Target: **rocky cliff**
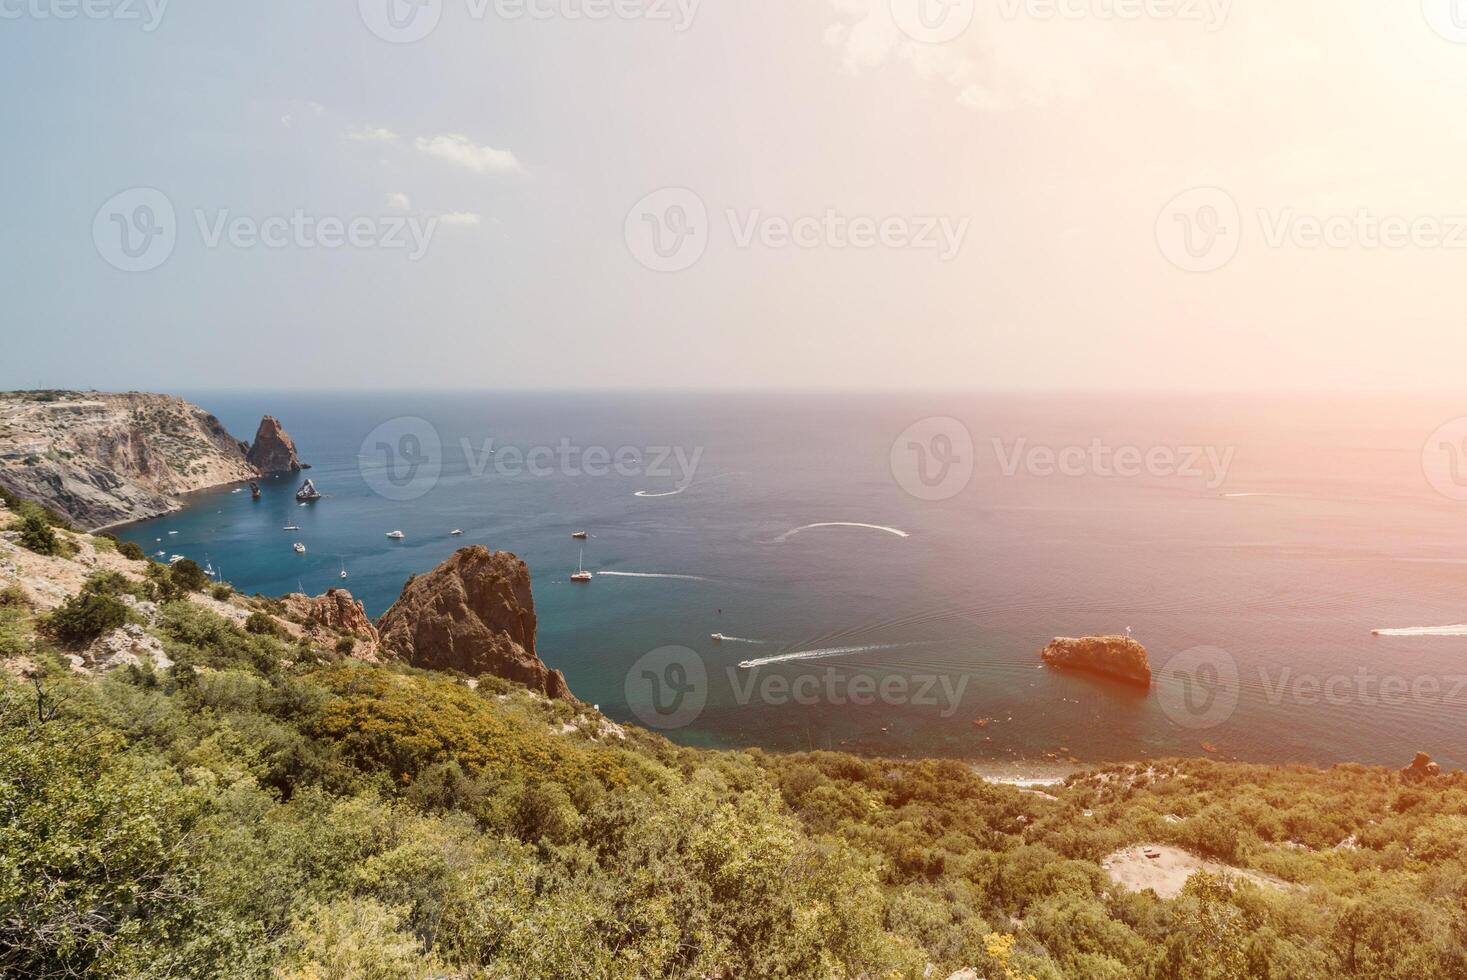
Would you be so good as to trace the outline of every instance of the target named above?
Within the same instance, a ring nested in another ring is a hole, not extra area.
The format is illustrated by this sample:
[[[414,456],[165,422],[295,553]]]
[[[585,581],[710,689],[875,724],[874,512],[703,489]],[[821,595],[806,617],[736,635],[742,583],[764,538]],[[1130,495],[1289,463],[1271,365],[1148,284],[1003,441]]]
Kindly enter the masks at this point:
[[[158,515],[176,509],[175,495],[253,477],[256,473],[246,460],[244,449],[214,416],[179,398],[141,393],[0,392],[0,484],[23,498],[33,499],[65,515],[83,528],[94,528]]]
[[[462,672],[472,676],[493,675],[517,682],[556,698],[574,700],[562,674],[543,665],[535,651],[536,619],[527,565],[513,555],[476,546],[461,550],[433,571],[408,581],[398,601],[378,621],[382,650],[419,668]]]
[[[1148,655],[1144,646],[1129,636],[1105,636],[1080,638],[1056,638],[1041,653],[1042,660],[1052,668],[1088,672],[1146,688],[1151,685],[1151,672]]]
[[[354,598],[350,592],[340,589],[330,589],[324,595],[313,597],[297,594],[283,596],[282,602],[288,614],[305,622],[308,636],[316,641],[323,641],[332,637],[351,637],[355,642],[351,655],[357,659],[373,663],[377,662],[380,639],[378,631],[366,614],[363,604]]]
[[[247,462],[265,476],[295,473],[302,469],[293,440],[285,431],[279,420],[271,416],[265,416],[260,423],[255,438],[248,451]]]

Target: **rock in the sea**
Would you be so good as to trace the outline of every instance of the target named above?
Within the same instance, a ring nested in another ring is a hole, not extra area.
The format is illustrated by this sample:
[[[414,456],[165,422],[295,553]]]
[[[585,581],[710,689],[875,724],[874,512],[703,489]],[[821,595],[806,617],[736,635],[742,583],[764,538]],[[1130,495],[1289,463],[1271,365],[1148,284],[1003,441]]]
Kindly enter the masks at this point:
[[[561,674],[542,663],[535,652],[536,619],[527,564],[513,555],[476,546],[461,550],[431,572],[408,581],[398,601],[377,622],[383,650],[419,668],[462,672],[471,676],[492,675],[514,681],[557,699],[575,700]]]
[[[263,475],[278,475],[298,472],[302,469],[293,440],[285,431],[279,420],[271,416],[265,416],[262,420],[247,455],[247,461]]]
[[[367,616],[363,604],[354,598],[350,592],[340,589],[330,589],[323,595],[315,597],[294,594],[283,597],[282,601],[288,613],[296,615],[319,627],[336,634],[350,636],[357,641],[351,656],[369,662],[376,662],[380,641],[379,631]]]
[[[1440,765],[1432,760],[1428,753],[1418,752],[1410,765],[1401,770],[1402,779],[1408,782],[1419,782],[1442,775]]]
[[[1152,684],[1148,653],[1142,644],[1127,635],[1078,638],[1057,638],[1040,653],[1043,661],[1052,668],[1089,672],[1146,688]]]

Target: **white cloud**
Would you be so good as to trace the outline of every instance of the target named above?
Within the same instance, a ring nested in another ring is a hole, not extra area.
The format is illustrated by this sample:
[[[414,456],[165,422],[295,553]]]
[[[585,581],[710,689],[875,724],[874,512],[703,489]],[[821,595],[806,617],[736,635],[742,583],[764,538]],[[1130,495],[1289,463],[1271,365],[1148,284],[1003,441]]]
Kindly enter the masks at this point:
[[[473,212],[451,212],[440,215],[439,220],[444,225],[467,226],[476,226],[481,224],[481,215]]]
[[[398,134],[388,129],[381,127],[364,127],[352,128],[342,135],[344,139],[356,142],[395,142],[398,138]]]
[[[512,152],[475,144],[465,136],[457,134],[446,134],[430,138],[418,137],[414,144],[420,152],[463,166],[477,173],[497,172],[523,173],[523,168]]]
[[[400,192],[393,192],[388,195],[387,200],[387,205],[390,209],[398,211],[411,211],[411,202],[407,195]]]

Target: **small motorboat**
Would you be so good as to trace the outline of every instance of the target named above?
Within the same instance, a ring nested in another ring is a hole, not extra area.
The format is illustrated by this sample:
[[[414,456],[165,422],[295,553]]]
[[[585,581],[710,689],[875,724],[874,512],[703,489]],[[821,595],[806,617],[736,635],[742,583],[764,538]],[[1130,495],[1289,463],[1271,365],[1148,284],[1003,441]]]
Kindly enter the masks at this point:
[[[710,635],[711,640],[721,643],[726,639],[725,635],[721,633],[714,633]]]
[[[304,503],[315,501],[321,499],[322,495],[318,490],[311,479],[306,479],[301,488],[297,491],[296,496],[297,501]]]
[[[172,530],[167,532],[168,535],[171,536],[177,535],[179,532],[176,530]]]
[[[757,665],[752,661],[743,661],[738,664],[738,668],[747,670],[752,669]]]
[[[174,565],[184,560],[186,556],[178,554],[170,555],[169,562],[170,565]]]
[[[397,530],[385,533],[387,538],[395,540],[403,540],[406,536],[402,531]]]
[[[299,525],[295,525],[284,526],[283,530],[289,532],[300,531],[301,529]]]
[[[584,531],[576,531],[571,534],[573,539],[585,541],[588,537],[588,532]]]
[[[348,572],[346,568],[343,560],[339,577],[341,580],[345,580],[349,578]]]
[[[460,529],[456,529],[451,532],[451,536],[458,537],[464,535],[464,531]]]
[[[292,545],[294,551],[298,554],[306,554],[306,547],[302,542],[297,542]]]
[[[155,556],[162,557],[166,555],[166,551],[162,550],[158,550],[160,551],[155,552]]]
[[[236,488],[231,490],[231,494],[236,494],[244,492],[244,488]]]

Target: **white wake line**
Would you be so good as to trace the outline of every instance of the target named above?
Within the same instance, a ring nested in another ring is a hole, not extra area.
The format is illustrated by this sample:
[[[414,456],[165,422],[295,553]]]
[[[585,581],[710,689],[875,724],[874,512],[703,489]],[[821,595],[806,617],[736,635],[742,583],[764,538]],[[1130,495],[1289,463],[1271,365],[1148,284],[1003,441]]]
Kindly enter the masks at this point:
[[[751,669],[767,665],[786,662],[823,659],[863,653],[906,648],[915,644],[884,644],[855,646],[821,649],[778,655],[740,662],[739,667],[745,669]]]
[[[770,641],[731,636],[724,634],[719,634],[719,638],[723,642],[742,643],[756,645],[767,645]]]
[[[1420,627],[1393,629],[1381,629],[1372,631],[1373,635],[1388,637],[1467,637],[1467,624],[1437,627]]]
[[[672,491],[662,492],[654,492],[647,490],[641,490],[634,493],[634,496],[641,498],[657,498],[675,496],[683,493],[693,485],[690,483]]]
[[[848,522],[825,522],[806,525],[793,529],[774,539],[773,543],[781,543],[806,530],[823,528],[840,527],[847,527],[867,529],[879,531],[903,538],[911,537],[909,533],[893,527],[862,523]]]
[[[669,579],[693,581],[708,581],[703,576],[680,574],[652,573],[617,571],[605,571],[596,573],[598,577],[608,576],[653,579]]]

